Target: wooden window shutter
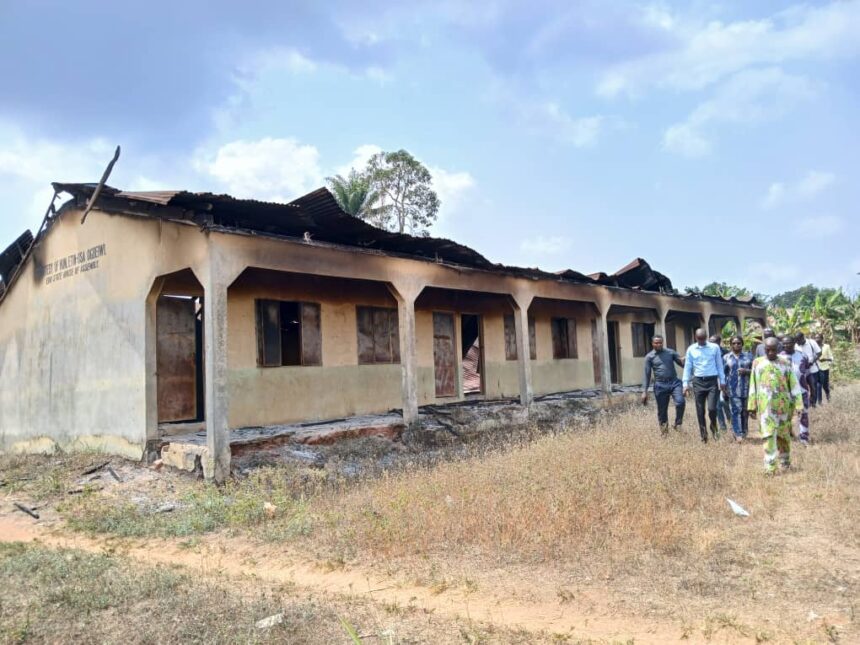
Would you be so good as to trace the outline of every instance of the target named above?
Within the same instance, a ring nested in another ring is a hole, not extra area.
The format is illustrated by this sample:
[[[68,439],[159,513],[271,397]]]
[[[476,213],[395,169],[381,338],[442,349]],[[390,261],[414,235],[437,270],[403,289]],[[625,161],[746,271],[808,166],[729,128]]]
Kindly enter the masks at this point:
[[[321,354],[321,312],[320,305],[316,303],[301,303],[301,335],[302,365],[322,365]]]
[[[514,315],[510,314],[504,315],[504,332],[505,352],[506,360],[518,360],[517,346],[516,343],[515,322]]]
[[[359,364],[370,364],[374,363],[373,316],[371,307],[356,307],[357,320],[358,360]]]
[[[258,350],[258,365],[263,366],[280,366],[282,362],[280,320],[280,302],[271,300],[257,300],[257,328]]]
[[[400,350],[399,327],[399,318],[397,309],[391,309],[389,312],[389,323],[391,346],[392,363],[400,363]]]
[[[577,323],[576,319],[567,319],[567,358],[578,359],[577,334]]]
[[[374,308],[372,311],[374,358],[373,362],[378,363],[390,363],[392,358],[391,345],[390,314],[388,309]]]
[[[528,320],[529,344],[530,356],[530,360],[537,360],[536,343],[536,326],[534,318],[529,317]]]
[[[567,347],[568,343],[567,336],[567,320],[560,318],[551,318],[551,328],[553,351],[553,359],[560,359],[567,358]]]

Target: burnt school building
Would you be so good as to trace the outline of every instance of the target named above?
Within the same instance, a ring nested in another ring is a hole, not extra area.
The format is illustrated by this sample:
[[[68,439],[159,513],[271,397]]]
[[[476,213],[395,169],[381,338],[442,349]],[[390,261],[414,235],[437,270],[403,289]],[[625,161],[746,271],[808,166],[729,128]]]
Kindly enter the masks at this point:
[[[753,302],[676,295],[669,279],[638,258],[614,274],[555,273],[493,264],[475,251],[452,241],[385,232],[344,213],[327,190],[320,189],[285,205],[184,191],[126,192],[105,186],[94,201],[95,184],[53,184],[58,193],[72,196],[58,210],[50,209],[35,237],[26,232],[0,255],[0,451],[28,452],[92,448],[139,459],[154,449],[172,424],[196,422],[205,428],[204,472],[220,482],[230,473],[230,432],[246,427],[334,419],[399,410],[405,424],[417,423],[419,405],[514,398],[527,408],[536,395],[598,387],[609,397],[613,384],[638,384],[652,333],[664,333],[669,347],[686,348],[696,326],[718,327],[725,320],[763,319],[764,310]]]

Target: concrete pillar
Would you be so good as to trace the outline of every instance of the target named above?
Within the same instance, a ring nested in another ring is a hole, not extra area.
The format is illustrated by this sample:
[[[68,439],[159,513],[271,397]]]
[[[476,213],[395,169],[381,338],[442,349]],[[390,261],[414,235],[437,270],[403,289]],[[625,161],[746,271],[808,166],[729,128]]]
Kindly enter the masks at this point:
[[[706,302],[701,305],[701,315],[703,323],[703,327],[710,336],[710,320],[712,316],[712,307],[710,303]]]
[[[599,315],[597,321],[597,325],[601,374],[601,389],[606,396],[611,396],[612,390],[610,360],[610,353],[608,333],[608,315],[611,304],[608,300],[597,303]]]
[[[230,447],[227,350],[227,289],[229,284],[216,247],[210,243],[208,260],[202,271],[204,294],[204,354],[205,376],[205,418],[208,455],[203,474],[217,483],[224,483],[230,475],[231,452]]]
[[[657,305],[658,328],[656,333],[664,337],[664,341],[668,344],[668,340],[666,337],[666,320],[668,313],[668,307],[665,303],[661,302]],[[674,338],[672,342],[674,347]]]
[[[738,330],[738,334],[745,338],[746,322],[746,314],[742,309],[737,315],[739,328]]]
[[[518,375],[521,405],[528,409],[533,401],[533,391],[528,316],[528,311],[534,296],[527,294],[514,294],[512,298],[514,313],[514,322],[517,353]]]
[[[145,302],[145,366],[146,370],[145,381],[145,390],[146,410],[145,414],[146,430],[146,448],[143,459],[148,462],[157,458],[156,448],[159,442],[158,416],[157,379],[157,335],[156,322],[157,302],[162,290],[164,278],[160,277],[155,280]]]
[[[416,335],[415,310],[415,302],[424,287],[423,283],[403,282],[388,285],[389,290],[396,299],[398,306],[398,318],[401,372],[402,411],[404,423],[409,426],[414,426],[419,422]]]

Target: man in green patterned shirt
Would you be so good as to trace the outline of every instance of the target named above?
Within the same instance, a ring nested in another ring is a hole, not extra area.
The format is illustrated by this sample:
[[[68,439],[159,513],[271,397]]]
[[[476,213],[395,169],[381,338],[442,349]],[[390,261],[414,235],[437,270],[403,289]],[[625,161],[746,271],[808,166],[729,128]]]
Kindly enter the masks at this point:
[[[749,416],[754,420],[758,414],[761,434],[764,441],[764,459],[765,471],[770,474],[775,473],[778,465],[784,468],[790,467],[790,449],[792,430],[792,417],[795,412],[801,413],[803,409],[802,391],[790,361],[778,355],[778,341],[773,337],[765,340],[765,355],[754,360],[750,377],[748,404]]]

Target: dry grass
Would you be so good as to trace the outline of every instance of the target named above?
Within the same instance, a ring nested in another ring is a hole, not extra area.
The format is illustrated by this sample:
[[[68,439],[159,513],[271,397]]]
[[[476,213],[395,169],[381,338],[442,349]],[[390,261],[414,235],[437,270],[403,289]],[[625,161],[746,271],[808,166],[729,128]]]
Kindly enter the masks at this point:
[[[598,587],[611,607],[635,614],[646,612],[705,622],[704,630],[727,627],[762,641],[792,632],[823,640],[858,634],[856,599],[860,596],[860,534],[855,527],[860,501],[860,385],[836,389],[833,404],[812,411],[813,448],[794,447],[794,470],[777,477],[763,476],[761,447],[756,440],[740,446],[726,439],[703,446],[697,439],[691,405],[685,431],[660,440],[652,409],[636,408],[566,432],[523,442],[520,435],[502,450],[484,451],[453,461],[351,481],[295,466],[260,469],[249,478],[220,489],[187,481],[178,511],[155,515],[149,507],[93,494],[66,505],[66,517],[77,528],[126,535],[187,535],[223,527],[266,540],[287,541],[327,562],[395,567],[431,586],[507,584],[510,579],[535,592],[551,589],[551,595]],[[748,519],[733,516],[724,498],[734,498],[752,514]],[[264,511],[264,501],[278,507],[273,517]],[[820,618],[807,621],[810,610]],[[504,571],[493,579],[489,571]]]
[[[508,630],[487,629],[473,623],[428,615],[410,607],[377,607],[368,601],[334,597],[312,597],[288,586],[271,587],[257,581],[252,586],[191,577],[178,570],[134,564],[117,555],[100,555],[69,549],[56,550],[18,543],[0,544],[0,577],[4,581],[0,597],[0,643],[285,643],[351,643],[350,628],[365,641],[388,643],[518,643],[535,642],[534,638]],[[256,628],[256,621],[277,614],[284,616],[281,623],[266,629]]]

